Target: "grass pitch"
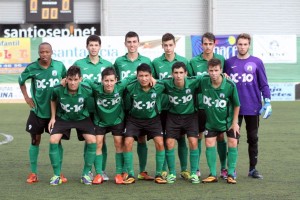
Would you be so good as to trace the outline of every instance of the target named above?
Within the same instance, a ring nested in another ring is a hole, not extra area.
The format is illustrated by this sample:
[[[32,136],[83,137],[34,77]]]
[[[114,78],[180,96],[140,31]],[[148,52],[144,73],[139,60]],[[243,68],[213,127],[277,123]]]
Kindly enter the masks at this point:
[[[177,175],[177,180],[174,184],[158,185],[153,182],[139,181],[132,185],[115,185],[113,181],[115,167],[113,142],[111,134],[107,135],[108,153],[107,172],[111,180],[100,185],[86,186],[79,183],[80,176],[83,165],[83,143],[78,141],[74,132],[71,136],[71,140],[63,142],[64,149],[63,172],[68,179],[68,183],[57,186],[49,186],[49,180],[53,174],[48,154],[48,134],[43,135],[40,150],[38,169],[40,182],[30,185],[26,183],[26,178],[29,172],[29,165],[28,150],[30,142],[29,134],[25,132],[25,125],[30,109],[24,104],[0,104],[0,133],[12,135],[14,139],[11,143],[0,145],[0,172],[1,176],[0,187],[0,200],[14,199],[116,199],[196,199],[300,199],[300,193],[300,158],[299,154],[300,150],[300,102],[272,102],[273,114],[270,119],[260,121],[259,144],[259,162],[257,168],[264,176],[264,180],[257,180],[247,177],[248,167],[248,158],[245,128],[241,127],[241,136],[237,169],[238,176],[236,185],[230,185],[221,179],[218,183],[206,184],[192,184],[183,180]],[[152,176],[155,168],[155,153],[153,141],[148,141],[149,148],[147,169]],[[201,166],[202,178],[206,177],[209,173],[206,161],[204,143],[202,143]],[[134,154],[135,172],[138,173],[138,163],[137,154]],[[5,138],[0,134],[1,141]],[[179,172],[179,164],[176,171]]]

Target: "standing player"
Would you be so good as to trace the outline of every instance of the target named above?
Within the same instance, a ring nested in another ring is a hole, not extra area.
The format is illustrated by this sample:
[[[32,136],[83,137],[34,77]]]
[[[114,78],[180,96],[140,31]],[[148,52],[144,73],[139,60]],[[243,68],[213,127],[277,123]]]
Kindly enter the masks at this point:
[[[86,43],[86,47],[89,53],[89,55],[85,58],[76,61],[73,65],[75,66],[79,66],[81,70],[82,76],[85,79],[89,79],[92,81],[96,81],[101,82],[101,71],[102,71],[107,67],[112,66],[112,63],[104,59],[99,56],[99,52],[101,47],[101,40],[99,36],[95,35],[91,35],[87,38]],[[97,140],[97,150],[95,162],[95,168],[97,168],[97,163],[100,163],[100,157],[100,150],[103,154],[103,158],[102,167],[101,167],[103,170],[102,174],[105,181],[109,180],[109,178],[105,172],[107,156],[107,148],[106,143],[103,143],[102,148],[102,150],[100,148],[100,141],[98,142]],[[93,119],[94,117],[94,113],[95,107],[93,98],[91,97],[88,104],[88,109],[90,113],[91,118]],[[83,140],[85,138],[80,137],[80,140]],[[92,176],[91,172],[89,176]],[[84,152],[87,149],[85,148]]]
[[[125,45],[127,49],[128,52],[123,56],[117,58],[114,64],[115,69],[119,80],[121,80],[130,75],[132,75],[136,74],[136,70],[139,65],[143,63],[147,64],[152,68],[151,60],[148,58],[139,54],[138,52],[139,42],[139,37],[137,33],[130,31],[125,36]],[[138,153],[140,169],[140,173],[138,175],[138,179],[147,180],[151,180],[155,179],[153,177],[148,175],[146,171],[146,167],[148,154],[148,149],[147,147],[145,135],[141,134],[138,138],[137,153]]]
[[[221,55],[214,53],[214,49],[216,40],[215,36],[209,32],[205,32],[202,37],[201,40],[203,52],[199,55],[195,57],[190,60],[190,64],[192,69],[192,75],[197,76],[207,74],[208,67],[207,64],[210,59],[215,58],[219,59],[221,62],[221,66],[223,69],[224,63],[225,58]],[[225,179],[227,178],[226,159],[227,149],[227,145],[223,133],[217,135],[217,148],[220,160],[221,168],[220,177]],[[200,163],[201,151],[201,142],[203,135],[204,130],[205,132],[206,115],[203,106],[202,98],[202,94],[200,92],[198,95],[198,107],[199,129],[198,147],[199,151],[199,161]],[[197,169],[197,174],[200,178],[201,175],[200,168],[200,165],[198,171]]]
[[[66,71],[65,67],[63,63],[52,59],[52,46],[48,43],[41,43],[39,46],[39,59],[36,61],[28,65],[19,77],[18,81],[23,95],[27,104],[29,105],[31,109],[30,114],[27,121],[26,127],[26,131],[30,133],[31,137],[31,144],[29,150],[30,165],[31,171],[27,179],[27,183],[34,183],[38,181],[37,172],[37,166],[39,150],[39,146],[41,141],[41,136],[43,132],[49,132],[48,128],[48,124],[50,119],[50,96],[52,92],[53,88],[55,84],[59,83],[60,80],[66,76]],[[27,92],[25,83],[27,79],[31,79],[31,98],[29,97]],[[60,142],[58,146],[61,158],[63,154],[63,148]],[[68,180],[62,175],[61,176],[64,183]]]
[[[175,53],[176,43],[174,35],[170,33],[167,33],[162,36],[162,46],[164,53],[159,57],[154,59],[152,63],[154,70],[154,78],[159,79],[167,78],[172,76],[172,65],[176,62],[183,62],[187,67],[189,74],[191,73],[188,61],[187,59]],[[187,158],[188,150],[185,139],[184,135],[178,138],[178,152],[181,168],[181,172],[180,174],[182,178],[189,179],[190,175],[189,171],[187,169]],[[168,106],[169,100],[167,95],[163,93],[162,100],[162,106],[161,121],[164,132],[165,128]],[[166,177],[167,173],[166,172],[166,161],[163,168],[163,177]]]
[[[101,147],[103,143],[104,137],[106,133],[112,132],[113,137],[116,150],[115,158],[116,164],[116,169],[115,184],[123,184],[123,178],[121,174],[123,167],[123,141],[124,119],[125,115],[123,105],[123,93],[128,83],[134,79],[136,79],[136,76],[131,76],[126,78],[121,81],[117,82],[117,78],[116,73],[113,67],[108,67],[103,70],[101,75],[102,79],[102,83],[96,82],[98,81],[93,82],[89,80],[86,80],[93,89],[93,94],[95,101],[96,108],[94,117],[95,131],[96,136],[98,145],[98,149],[102,149]],[[102,171],[102,152],[100,151],[98,162],[96,170],[96,175],[93,181],[93,184],[100,184],[103,182]]]
[[[204,76],[200,83],[203,99],[203,105],[207,118],[206,123],[207,133],[205,134],[206,154],[207,162],[210,170],[210,174],[208,178],[202,180],[203,183],[218,182],[216,166],[216,148],[215,146],[218,135],[226,132],[228,143],[228,172],[227,183],[235,184],[236,182],[234,172],[235,171],[238,153],[237,148],[237,143],[239,136],[239,132],[238,117],[240,105],[237,90],[235,85],[232,81],[225,78],[222,74],[221,60],[213,58],[208,61],[208,70],[209,76]]]
[[[263,118],[266,119],[272,114],[272,110],[270,102],[270,92],[264,65],[262,61],[258,58],[250,55],[249,51],[251,40],[250,34],[242,33],[237,38],[237,43],[238,55],[234,57],[229,58],[225,63],[225,67],[224,71],[230,76],[232,80],[236,83],[241,104],[239,115],[239,125],[241,126],[243,118],[245,120],[246,126],[248,147],[248,151],[250,163],[248,176],[259,179],[263,179],[263,177],[256,169],[257,160],[258,152],[258,137],[259,119],[259,115],[265,111]],[[261,95],[263,96],[264,101],[264,105],[262,108]]]
[[[155,182],[159,184],[165,184],[166,180],[162,178],[161,173],[165,156],[165,154],[162,129],[159,114],[161,110],[161,94],[165,87],[161,84],[157,84],[153,87],[150,85],[152,77],[151,67],[147,64],[144,63],[137,67],[137,81],[133,82],[127,86],[126,106],[128,111],[128,114],[126,122],[124,152],[124,158],[125,166],[128,172],[128,176],[126,180],[124,180],[124,184],[131,184],[135,182],[134,174],[132,146],[135,138],[142,134],[147,133],[147,140],[153,139],[155,144],[156,152],[156,171]]]
[[[196,96],[199,86],[200,77],[195,77],[187,78],[187,70],[186,65],[182,62],[175,62],[172,67],[172,77],[162,81],[165,86],[165,92],[169,98],[169,109],[167,114],[166,129],[166,144],[167,148],[166,152],[166,156],[169,169],[169,174],[167,177],[167,183],[173,183],[176,181],[175,160],[174,145],[175,147],[175,140],[182,136],[182,134],[186,134],[188,138],[189,142],[190,152],[190,162],[191,172],[190,181],[193,183],[200,183],[199,178],[196,174],[198,163],[199,152],[198,149],[198,119],[195,106]]]
[[[87,101],[92,94],[91,88],[85,84],[81,82],[82,78],[81,75],[80,68],[76,66],[71,66],[67,72],[66,83],[67,83],[66,87],[59,85],[54,88],[51,98],[51,119],[47,128],[51,131],[49,151],[49,155],[54,172],[54,176],[50,180],[50,185],[56,185],[61,184],[60,169],[60,162],[61,158],[59,153],[58,142],[63,138],[69,140],[72,128],[76,128],[77,134],[82,135],[85,140],[87,148],[86,153],[84,158],[85,162],[81,180],[82,184],[91,185],[92,181],[88,174],[94,162],[96,154],[96,138],[94,134],[94,127],[89,115],[87,107]]]

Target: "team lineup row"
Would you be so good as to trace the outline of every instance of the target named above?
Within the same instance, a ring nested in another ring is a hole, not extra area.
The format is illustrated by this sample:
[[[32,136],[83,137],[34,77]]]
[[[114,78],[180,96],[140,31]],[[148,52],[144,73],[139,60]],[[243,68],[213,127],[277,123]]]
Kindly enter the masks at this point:
[[[66,182],[66,178],[61,174],[61,167],[63,150],[60,139],[68,138],[71,128],[76,128],[80,139],[86,141],[84,156],[85,163],[81,181],[86,184],[101,184],[105,177],[107,150],[104,140],[106,132],[113,132],[116,150],[116,170],[115,183],[120,184],[130,184],[135,182],[133,163],[132,146],[135,138],[138,142],[138,152],[140,168],[138,179],[154,179],[156,183],[173,183],[176,179],[174,146],[177,139],[181,171],[180,175],[194,183],[200,183],[200,170],[199,161],[201,153],[201,140],[205,131],[206,155],[211,174],[201,182],[217,182],[216,159],[216,143],[217,143],[221,166],[221,177],[226,178],[228,183],[236,183],[235,171],[237,156],[237,140],[242,119],[245,118],[249,148],[249,176],[256,178],[263,178],[256,169],[258,149],[257,147],[259,114],[266,110],[264,118],[271,116],[270,94],[264,67],[262,61],[248,54],[251,37],[247,34],[242,34],[237,38],[238,56],[225,60],[225,67],[223,57],[213,53],[215,38],[212,33],[205,33],[202,38],[203,53],[189,61],[175,53],[175,37],[169,33],[162,36],[162,46],[165,52],[162,56],[151,61],[138,53],[139,39],[135,32],[128,32],[125,37],[125,45],[128,50],[127,54],[116,59],[114,66],[98,56],[101,44],[100,37],[94,35],[88,37],[87,42],[88,56],[75,62],[73,66],[69,68],[67,74],[64,65],[60,62],[51,59],[52,51],[51,45],[43,42],[39,47],[40,58],[35,62],[29,65],[20,76],[19,81],[20,87],[26,101],[32,109],[28,119],[26,129],[31,135],[32,141],[29,151],[31,167],[31,172],[27,180],[28,183],[37,182],[37,160],[41,135],[45,131],[51,130],[49,155],[55,174],[50,181],[50,185],[56,185],[62,182]],[[155,178],[149,176],[146,170],[147,152],[146,137],[154,140],[156,149],[156,171]],[[186,134],[189,142],[190,151],[190,173],[187,169],[187,147],[184,134]],[[31,98],[27,95],[25,82],[28,78],[32,80],[32,90]],[[66,76],[67,87],[54,86]],[[95,177],[88,176],[94,163],[96,173]],[[222,71],[226,72],[233,80],[228,80],[222,75]],[[93,124],[89,117],[89,113],[93,113],[92,117],[96,128],[92,130]],[[152,76],[160,80],[155,85]],[[262,108],[261,95],[264,97],[265,103]],[[227,135],[228,145],[224,139],[224,131]],[[122,106],[124,101],[126,116]],[[187,79],[187,75],[195,76]],[[125,130],[123,139],[123,130],[125,125]],[[85,81],[81,82],[82,77]]]

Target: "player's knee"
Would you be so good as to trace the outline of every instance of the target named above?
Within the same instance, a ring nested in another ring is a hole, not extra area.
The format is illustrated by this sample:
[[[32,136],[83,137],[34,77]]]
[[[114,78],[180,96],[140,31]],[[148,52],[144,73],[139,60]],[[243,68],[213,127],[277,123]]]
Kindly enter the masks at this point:
[[[31,135],[31,144],[35,146],[39,146],[39,145],[41,141],[41,135]]]

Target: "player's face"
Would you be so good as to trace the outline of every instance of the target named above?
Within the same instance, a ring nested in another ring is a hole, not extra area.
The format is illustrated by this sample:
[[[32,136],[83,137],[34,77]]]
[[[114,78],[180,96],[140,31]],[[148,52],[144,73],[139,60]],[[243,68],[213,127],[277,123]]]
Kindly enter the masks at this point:
[[[164,41],[162,44],[162,48],[163,48],[166,55],[170,55],[174,54],[174,52],[176,45],[174,41],[172,40],[167,40],[169,41]]]
[[[39,54],[40,62],[44,64],[47,64],[51,62],[52,50],[51,46],[47,44],[42,44],[44,45],[40,45],[39,50]]]
[[[187,72],[183,69],[185,68],[179,67],[181,68],[175,68],[172,73],[172,77],[173,75],[175,85],[180,85],[184,83],[184,79],[187,75]]]
[[[80,83],[82,79],[82,77],[79,77],[77,73],[76,76],[67,76],[66,80],[67,82],[68,90],[71,92],[76,92],[78,89]]]
[[[239,40],[238,38],[237,44],[238,54],[242,56],[246,55],[248,52],[250,47],[249,40],[244,38],[240,38]]]
[[[221,76],[222,71],[220,66],[218,65],[216,66],[209,66],[208,68],[208,72],[210,77],[212,81],[217,81]]]
[[[202,47],[204,55],[205,54],[212,54],[214,50],[215,44],[213,40],[209,40],[209,39],[204,37],[203,40]]]
[[[138,52],[139,42],[137,37],[128,37],[127,39],[126,37],[125,45],[128,51],[128,53],[134,53]]]
[[[142,87],[148,87],[150,86],[151,74],[149,72],[145,71],[139,71],[137,75],[137,78]]]
[[[116,75],[106,75],[102,80],[103,88],[104,86],[104,91],[107,93],[112,93],[114,89],[115,84],[117,81],[117,80],[115,76]]]
[[[87,49],[89,53],[90,56],[94,57],[98,56],[101,46],[100,46],[99,42],[95,41],[90,41],[88,45],[87,44]]]

